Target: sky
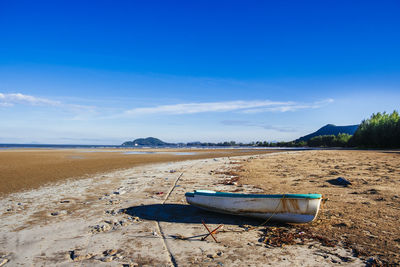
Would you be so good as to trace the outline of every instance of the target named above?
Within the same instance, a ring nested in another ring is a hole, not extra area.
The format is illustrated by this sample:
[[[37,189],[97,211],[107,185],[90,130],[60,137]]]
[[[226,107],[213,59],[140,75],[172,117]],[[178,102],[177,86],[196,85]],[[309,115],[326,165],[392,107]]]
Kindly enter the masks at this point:
[[[390,112],[400,109],[400,1],[149,1],[23,1],[1,0],[0,5],[0,143],[91,144],[117,145],[128,140],[152,136],[167,142],[274,141],[289,141],[312,132],[327,124],[344,125],[357,124],[377,112]]]

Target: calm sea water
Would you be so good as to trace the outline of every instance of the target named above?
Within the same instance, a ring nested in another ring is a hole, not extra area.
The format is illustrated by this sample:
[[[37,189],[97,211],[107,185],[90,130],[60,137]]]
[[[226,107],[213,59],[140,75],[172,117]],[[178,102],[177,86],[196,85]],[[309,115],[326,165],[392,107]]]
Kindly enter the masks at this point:
[[[123,146],[102,145],[75,145],[55,144],[0,144],[0,149],[6,149],[27,148],[38,148],[55,149],[80,148],[123,148]]]
[[[0,149],[7,149],[28,148],[32,148],[55,149],[71,149],[75,148],[92,149],[98,149],[119,148],[123,148],[127,149],[138,148],[142,149],[143,148],[183,148],[206,149],[233,149],[248,150],[242,152],[250,152],[254,150],[260,149],[265,150],[274,150],[279,149],[283,150],[287,149],[294,150],[299,150],[310,149],[308,148],[304,148],[282,147],[220,147],[216,146],[208,147],[198,146],[200,147],[192,146],[194,147],[170,146],[155,147],[143,146],[139,146],[133,147],[114,145],[77,145],[67,144],[69,145],[63,144],[0,144]],[[133,154],[137,152],[132,152]],[[128,152],[126,153],[132,153]]]

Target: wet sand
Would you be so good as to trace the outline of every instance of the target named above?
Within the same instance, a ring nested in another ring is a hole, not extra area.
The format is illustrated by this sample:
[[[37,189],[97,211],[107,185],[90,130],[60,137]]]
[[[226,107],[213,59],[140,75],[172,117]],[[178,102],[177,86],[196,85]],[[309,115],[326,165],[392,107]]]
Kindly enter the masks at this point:
[[[238,170],[238,174],[241,178],[240,183],[254,185],[266,192],[273,193],[321,193],[328,200],[323,206],[319,219],[311,225],[313,232],[327,237],[342,243],[353,249],[354,253],[369,257],[373,256],[387,263],[400,264],[400,151],[351,151],[335,150],[333,151],[311,151],[296,153],[276,155],[246,162]],[[347,187],[336,185],[334,180],[339,177],[343,177],[353,184]]]
[[[271,150],[225,149],[213,149],[207,150],[181,149],[177,150],[169,149],[149,149],[145,150],[119,149],[106,150],[100,149],[53,149],[49,150],[43,149],[14,149],[10,150],[0,150],[0,195],[36,188],[49,183],[59,182],[67,179],[88,177],[89,175],[146,164],[181,161],[191,159],[198,159],[231,156],[247,155],[269,153],[275,152]],[[124,154],[122,153],[145,152],[165,152],[162,154]],[[178,156],[173,153],[178,151]],[[194,153],[194,155],[186,155]]]

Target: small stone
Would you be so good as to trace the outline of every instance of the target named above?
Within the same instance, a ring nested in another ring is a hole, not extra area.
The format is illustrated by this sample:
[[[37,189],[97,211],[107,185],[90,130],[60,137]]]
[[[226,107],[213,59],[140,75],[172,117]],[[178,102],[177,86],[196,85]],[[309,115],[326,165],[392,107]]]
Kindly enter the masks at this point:
[[[91,226],[90,229],[91,227],[91,231],[92,233],[99,232],[105,232],[111,229],[111,225],[110,224],[107,224],[103,225],[99,225]]]
[[[112,215],[116,215],[114,210],[106,210],[105,213],[108,214]]]
[[[66,215],[69,213],[65,210],[61,210],[59,213],[59,215]]]
[[[101,227],[102,231],[107,231],[111,229],[111,226],[109,225],[102,225]]]
[[[72,260],[76,262],[77,261],[81,261],[83,260],[92,258],[95,255],[90,253],[85,255],[81,255],[77,254],[74,250],[70,251],[69,250],[68,254],[71,260]]]
[[[116,249],[110,249],[103,252],[104,257],[105,256],[115,256],[118,252],[118,250]]]
[[[211,259],[215,258],[213,257],[215,256],[211,254],[207,254],[207,257]]]
[[[140,222],[140,218],[135,216],[132,216],[128,218],[130,220],[134,222]]]
[[[94,255],[89,253],[90,254],[84,255],[80,255],[75,258],[74,257],[74,261],[81,261],[83,260],[92,258]]]
[[[379,191],[378,190],[373,188],[374,189],[367,190],[366,193],[369,194],[379,194]]]
[[[115,258],[112,256],[110,257],[106,257],[101,261],[106,262],[110,262]]]
[[[384,265],[382,263],[379,259],[372,257],[370,257],[367,261],[367,263],[371,266],[380,266]]]

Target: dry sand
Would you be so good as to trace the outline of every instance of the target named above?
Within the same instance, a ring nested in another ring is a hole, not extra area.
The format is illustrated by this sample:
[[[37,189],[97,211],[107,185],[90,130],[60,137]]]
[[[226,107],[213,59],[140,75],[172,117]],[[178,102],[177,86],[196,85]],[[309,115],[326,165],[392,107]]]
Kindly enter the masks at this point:
[[[359,258],[348,244],[353,240],[341,240],[336,247],[327,247],[314,240],[302,245],[272,247],[265,244],[263,226],[246,232],[244,225],[257,225],[261,222],[238,217],[223,215],[202,211],[186,204],[184,193],[196,189],[210,189],[233,192],[241,191],[251,193],[303,192],[322,193],[331,198],[324,207],[319,220],[310,227],[319,231],[323,225],[328,235],[357,224],[341,220],[352,205],[356,205],[362,199],[354,199],[341,209],[337,208],[342,195],[348,196],[350,192],[361,191],[350,195],[356,197],[380,197],[386,187],[384,181],[378,186],[374,172],[363,167],[370,161],[380,168],[376,172],[392,169],[397,177],[391,186],[394,198],[396,189],[394,185],[399,182],[398,171],[398,154],[383,154],[382,158],[376,159],[374,151],[364,156],[364,152],[330,151],[304,151],[258,155],[188,160],[179,162],[156,163],[98,174],[88,175],[82,180],[58,180],[59,183],[5,195],[0,200],[0,265],[53,266],[136,266],[263,266],[267,265],[282,266],[314,266],[343,264],[347,266],[365,265],[365,259],[378,253]],[[355,167],[369,184],[377,190],[379,194],[364,194],[355,176],[343,174],[354,183],[352,187],[342,189],[325,181],[340,174],[330,175],[329,171],[343,172],[336,165],[346,170]],[[212,229],[223,223],[224,229],[216,235],[219,243],[215,243],[209,236],[204,242],[197,237],[186,240],[180,239],[207,233],[201,223],[202,218]],[[377,207],[387,201],[370,199],[369,209],[364,212],[373,218]],[[307,160],[318,162],[315,172],[300,168]],[[235,171],[242,177],[237,185],[225,185]],[[382,213],[383,219],[398,214],[399,203],[391,200],[389,203],[397,206],[397,210],[390,214]],[[339,164],[328,164],[332,157],[344,160]],[[381,232],[370,232],[378,241],[384,236]],[[389,233],[396,234],[397,229],[387,228]],[[355,158],[355,162],[347,162],[348,158]],[[321,175],[320,179],[309,174]],[[355,212],[352,216],[356,218],[359,213]],[[393,196],[382,195],[385,199]],[[392,251],[388,244],[388,253]],[[375,228],[381,229],[377,223]]]
[[[313,151],[276,155],[244,163],[238,170],[241,183],[256,185],[265,192],[284,193],[321,193],[329,200],[323,205],[323,209],[318,221],[311,225],[313,232],[340,242],[352,248],[354,252],[363,256],[373,256],[385,263],[400,264],[400,151],[347,151],[335,150],[333,151]],[[334,179],[342,176],[353,184],[347,187],[334,185]]]

